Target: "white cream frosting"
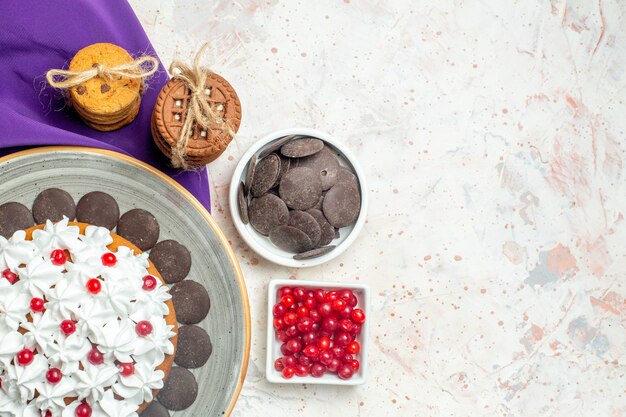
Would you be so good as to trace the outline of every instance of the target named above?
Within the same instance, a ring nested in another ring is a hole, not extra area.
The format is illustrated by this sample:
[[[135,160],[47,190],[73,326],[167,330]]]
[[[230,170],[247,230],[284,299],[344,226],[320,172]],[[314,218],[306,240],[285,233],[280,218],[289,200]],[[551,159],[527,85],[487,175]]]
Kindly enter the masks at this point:
[[[0,393],[0,417],[39,417],[49,410],[53,417],[74,417],[75,408],[84,400],[92,407],[92,417],[137,417],[137,408],[145,401],[152,401],[153,390],[162,388],[164,373],[155,368],[164,361],[165,355],[174,353],[172,328],[163,318],[170,312],[165,302],[171,298],[167,288],[158,279],[156,288],[149,291],[143,290],[143,277],[148,275],[148,254],[135,255],[129,247],[119,247],[116,253],[117,263],[110,267],[103,266],[101,258],[113,240],[109,229],[89,225],[82,235],[78,227],[68,225],[68,218],[55,224],[48,222],[43,229],[34,232],[32,241],[25,240],[25,231],[18,231],[8,240],[0,237],[0,273],[7,268],[18,275],[19,280],[13,284],[4,278],[0,278]],[[58,266],[50,262],[50,253],[56,249],[68,250],[69,254],[66,264]],[[34,352],[33,362],[25,366],[17,364],[17,353],[26,347]],[[104,364],[94,366],[86,358],[93,345],[104,355]],[[150,335],[138,336],[135,330],[136,322],[148,319],[153,329]],[[53,366],[63,371],[61,381],[53,385],[46,380],[46,373]],[[122,376],[117,366],[118,362],[134,362],[135,373],[129,376]],[[67,337],[59,328],[62,320],[72,320],[76,325],[76,331]],[[91,278],[101,279],[101,291],[94,295],[87,290],[86,283]],[[33,297],[43,298],[45,310],[39,313],[31,312],[30,302]],[[70,405],[65,405],[64,398],[77,398]]]

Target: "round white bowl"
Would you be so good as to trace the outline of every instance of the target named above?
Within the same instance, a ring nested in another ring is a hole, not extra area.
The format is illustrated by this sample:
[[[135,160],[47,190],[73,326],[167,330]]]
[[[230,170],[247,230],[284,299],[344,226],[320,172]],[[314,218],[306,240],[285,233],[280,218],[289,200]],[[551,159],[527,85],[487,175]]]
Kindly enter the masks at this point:
[[[368,204],[367,190],[364,172],[353,154],[339,141],[331,135],[317,130],[305,128],[291,128],[269,134],[252,145],[244,154],[236,167],[230,184],[229,197],[231,215],[236,228],[243,239],[254,251],[262,257],[277,264],[290,267],[310,267],[325,263],[335,258],[344,252],[355,240],[364,225]],[[249,224],[244,224],[240,217],[237,195],[240,182],[245,179],[248,163],[252,157],[272,142],[287,135],[304,135],[319,138],[339,154],[340,164],[352,169],[359,181],[361,200],[361,207],[359,215],[356,221],[353,225],[339,229],[340,237],[328,244],[337,246],[330,252],[317,258],[302,260],[293,259],[294,254],[283,250],[275,246],[267,237],[260,234]]]

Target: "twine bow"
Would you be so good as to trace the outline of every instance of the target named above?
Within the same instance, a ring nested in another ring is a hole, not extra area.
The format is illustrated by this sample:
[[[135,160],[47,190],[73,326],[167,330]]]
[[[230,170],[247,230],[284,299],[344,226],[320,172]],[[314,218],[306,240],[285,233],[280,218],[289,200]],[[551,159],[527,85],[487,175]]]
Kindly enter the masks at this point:
[[[208,47],[206,43],[195,55],[192,67],[180,61],[173,61],[169,69],[172,78],[183,80],[190,92],[187,110],[178,140],[172,150],[171,162],[174,167],[185,169],[189,168],[186,158],[186,151],[189,140],[192,136],[194,125],[204,129],[208,129],[217,127],[230,138],[234,137],[235,132],[228,122],[223,119],[211,106],[209,95],[205,94],[207,76],[211,74],[211,70],[201,66],[200,61]],[[216,135],[215,139],[222,145],[227,141],[220,135]]]
[[[158,60],[154,57],[146,55],[128,63],[112,67],[108,67],[98,63],[89,69],[78,71],[51,69],[46,73],[46,77],[48,84],[57,89],[67,89],[81,84],[93,78],[98,77],[105,79],[110,79],[117,76],[133,79],[141,79],[143,86],[143,80],[156,72],[158,68]]]

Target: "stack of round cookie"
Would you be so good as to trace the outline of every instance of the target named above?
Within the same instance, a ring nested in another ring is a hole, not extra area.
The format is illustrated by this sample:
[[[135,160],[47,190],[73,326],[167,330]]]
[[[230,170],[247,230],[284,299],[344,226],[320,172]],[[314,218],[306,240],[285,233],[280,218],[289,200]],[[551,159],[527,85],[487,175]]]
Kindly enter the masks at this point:
[[[172,155],[172,148],[177,145],[188,110],[188,106],[191,93],[187,84],[182,80],[174,78],[165,85],[159,95],[152,114],[151,127],[152,135],[155,143],[158,147],[169,159]],[[223,153],[233,138],[231,134],[223,129],[222,126],[217,125],[204,128],[194,125],[185,150],[186,162],[191,166],[201,166],[213,161]],[[214,112],[236,132],[240,126],[242,114],[240,101],[233,87],[222,77],[214,73],[209,73],[205,83],[204,94]]]
[[[76,86],[70,88],[69,93],[72,104],[78,114],[85,123],[92,128],[102,131],[110,131],[118,129],[130,123],[138,113],[141,100],[140,96],[142,84],[141,79],[133,79],[120,76],[108,76],[103,74],[90,79]],[[69,71],[84,71],[99,67],[110,68],[129,63],[133,61],[131,55],[121,47],[108,43],[97,43],[88,46],[78,51],[71,61],[69,67]]]

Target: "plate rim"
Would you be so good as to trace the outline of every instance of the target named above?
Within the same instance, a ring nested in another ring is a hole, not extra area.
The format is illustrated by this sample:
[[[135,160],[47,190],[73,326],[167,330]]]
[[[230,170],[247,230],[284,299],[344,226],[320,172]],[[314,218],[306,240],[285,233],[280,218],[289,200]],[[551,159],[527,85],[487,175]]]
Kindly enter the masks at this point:
[[[11,153],[0,158],[0,164],[15,159],[26,156],[56,152],[64,152],[89,153],[118,159],[144,170],[160,179],[176,189],[202,216],[216,234],[221,245],[225,251],[233,268],[244,308],[245,333],[244,356],[234,393],[224,415],[226,417],[230,416],[241,393],[244,384],[250,357],[251,341],[251,322],[249,297],[242,270],[233,249],[224,233],[219,226],[214,218],[192,193],[175,180],[156,168],[131,156],[112,150],[79,146],[42,146]]]

